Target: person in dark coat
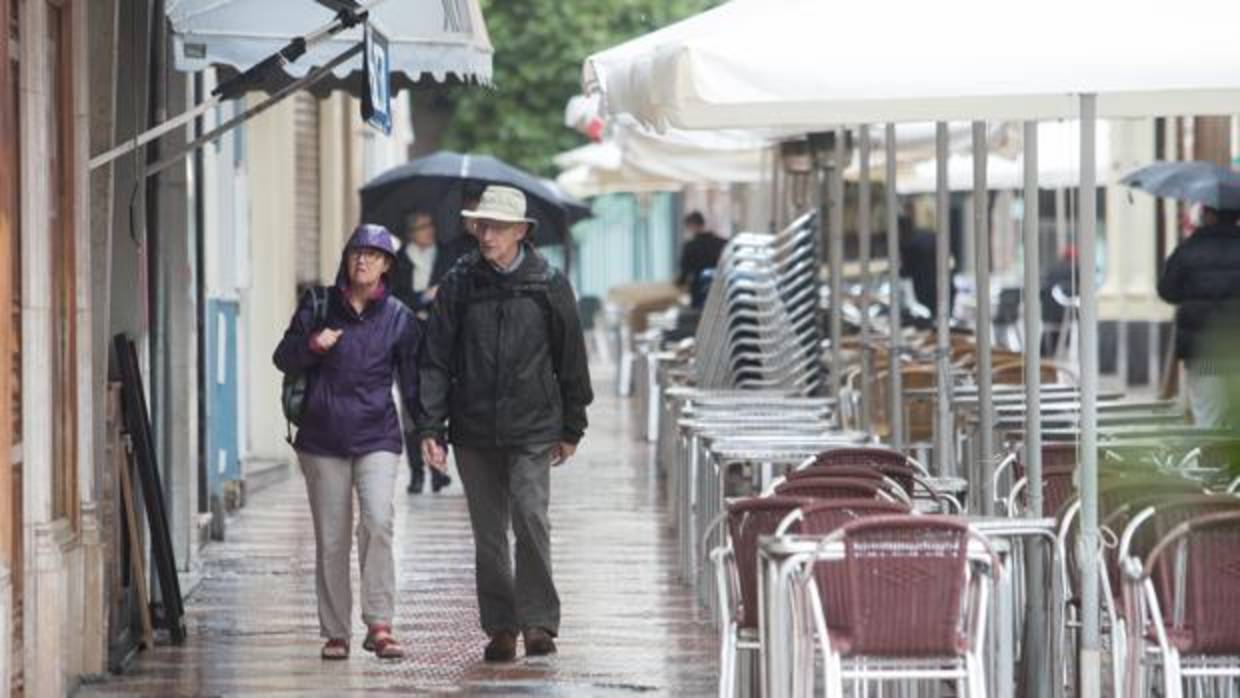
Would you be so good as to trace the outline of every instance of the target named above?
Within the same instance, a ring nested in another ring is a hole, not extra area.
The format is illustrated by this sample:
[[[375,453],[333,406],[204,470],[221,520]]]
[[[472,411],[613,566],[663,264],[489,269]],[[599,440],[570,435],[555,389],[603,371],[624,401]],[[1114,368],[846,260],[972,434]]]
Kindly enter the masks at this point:
[[[680,269],[676,284],[690,292],[692,308],[703,308],[708,293],[712,274],[718,263],[727,242],[725,239],[706,229],[705,220],[700,212],[694,210],[685,217],[684,222],[688,238],[683,247],[680,260]]]
[[[398,252],[392,273],[392,293],[414,311],[419,320],[424,322],[429,315],[429,309],[436,295],[439,282],[456,259],[438,245],[434,219],[428,211],[418,209],[407,215],[404,243]],[[406,452],[411,478],[406,490],[410,493],[421,493],[424,487],[425,469],[413,430],[412,415],[407,415],[406,443],[410,445]],[[431,488],[436,493],[451,484],[451,478],[437,470],[431,469]]]
[[[937,314],[937,306],[936,256],[937,236],[934,231],[923,229],[914,229],[902,245],[900,276],[912,279],[915,299],[930,312],[930,318],[926,320],[915,320],[914,323],[922,327],[932,327]],[[949,261],[949,315],[954,303],[955,294],[954,275],[955,271],[954,264]]]
[[[1176,357],[1184,362],[1188,396],[1195,423],[1201,426],[1222,427],[1234,420],[1228,395],[1228,381],[1240,367],[1234,333],[1240,325],[1240,246],[1240,211],[1205,208],[1202,214],[1202,223],[1166,260],[1157,290],[1162,300],[1175,305]]]
[[[323,659],[346,659],[349,653],[352,597],[349,568],[353,527],[353,497],[356,490],[361,511],[357,532],[362,591],[362,619],[368,628],[364,648],[383,658],[402,658],[403,649],[392,633],[396,585],[392,546],[394,509],[393,498],[403,437],[392,391],[395,375],[407,410],[414,411],[418,397],[417,351],[421,334],[413,312],[390,293],[390,271],[397,252],[393,238],[383,226],[364,224],[356,229],[345,247],[335,285],[328,289],[324,322],[316,326],[312,294],[305,293],[272,359],[281,372],[308,374],[308,384],[300,426],[293,444],[306,481],[316,540],[316,585],[321,636],[328,639],[321,652]]]
[[[1066,295],[1070,297],[1075,296],[1074,283],[1077,253],[1075,246],[1069,245],[1065,249],[1061,257],[1047,270],[1042,279],[1040,287],[1040,302],[1043,327],[1042,334],[1041,354],[1044,358],[1053,356],[1058,345],[1066,309],[1055,297],[1053,290],[1057,287]]]
[[[490,639],[483,652],[487,661],[509,661],[515,658],[517,633],[523,634],[526,656],[553,654],[560,621],[560,602],[552,577],[548,511],[550,468],[572,458],[587,426],[586,408],[593,398],[584,339],[572,289],[562,273],[558,272],[526,241],[532,226],[523,192],[508,186],[489,186],[475,210],[463,212],[473,222],[480,249],[462,258],[443,280],[432,309],[420,363],[421,391],[416,419],[426,464],[446,469],[446,444],[451,442],[467,499],[476,549],[476,582],[481,625]],[[514,578],[508,532],[510,525],[516,539]]]

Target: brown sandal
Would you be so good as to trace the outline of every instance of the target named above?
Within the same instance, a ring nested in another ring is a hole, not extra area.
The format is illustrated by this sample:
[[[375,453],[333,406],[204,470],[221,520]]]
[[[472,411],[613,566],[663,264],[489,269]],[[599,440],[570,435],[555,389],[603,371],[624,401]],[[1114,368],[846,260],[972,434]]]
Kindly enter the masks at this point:
[[[363,646],[365,650],[373,652],[380,659],[402,659],[406,654],[401,644],[391,633],[391,628],[387,625],[376,624],[370,626]]]
[[[321,658],[325,660],[343,660],[349,658],[349,646],[347,640],[341,639],[329,639],[324,645],[321,650]]]

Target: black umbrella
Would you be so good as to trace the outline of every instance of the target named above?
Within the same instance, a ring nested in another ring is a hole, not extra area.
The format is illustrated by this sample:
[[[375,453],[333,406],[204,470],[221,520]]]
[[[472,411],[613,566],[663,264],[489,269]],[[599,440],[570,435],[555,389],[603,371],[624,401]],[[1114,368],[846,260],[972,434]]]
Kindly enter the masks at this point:
[[[559,244],[566,240],[569,221],[568,212],[560,205],[558,196],[537,177],[491,156],[440,151],[386,171],[361,188],[362,223],[380,223],[396,234],[402,235],[405,217],[415,209],[427,210],[435,219],[441,243],[452,244],[464,233],[459,217],[466,188],[475,187],[479,192],[486,184],[498,184],[516,187],[526,193],[529,216],[537,221],[533,242],[537,245]]]
[[[1211,208],[1227,210],[1240,209],[1240,172],[1207,161],[1163,161],[1145,166],[1123,177],[1120,182],[1130,187],[1142,190],[1157,196],[1200,203]]]

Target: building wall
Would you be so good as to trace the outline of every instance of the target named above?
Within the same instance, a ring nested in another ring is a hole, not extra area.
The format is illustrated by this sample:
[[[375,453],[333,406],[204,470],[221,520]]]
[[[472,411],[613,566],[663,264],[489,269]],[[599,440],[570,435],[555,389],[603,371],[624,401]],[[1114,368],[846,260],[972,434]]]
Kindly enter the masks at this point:
[[[249,227],[252,232],[249,241],[250,284],[242,293],[242,315],[247,347],[243,399],[249,403],[249,426],[243,452],[244,474],[271,462],[286,462],[291,454],[285,441],[285,423],[278,403],[282,377],[271,361],[272,352],[283,334],[295,306],[295,272],[294,185],[293,104],[286,100],[250,121],[247,126],[247,159],[250,185]]]

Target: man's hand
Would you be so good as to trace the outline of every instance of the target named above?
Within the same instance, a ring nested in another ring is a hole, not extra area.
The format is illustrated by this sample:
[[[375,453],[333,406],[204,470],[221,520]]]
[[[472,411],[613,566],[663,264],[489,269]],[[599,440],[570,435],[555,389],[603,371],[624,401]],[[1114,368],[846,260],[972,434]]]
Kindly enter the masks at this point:
[[[437,296],[438,290],[438,284],[427,288],[422,294],[424,302],[429,303],[434,301]]]
[[[577,449],[577,445],[569,442],[560,442],[553,448],[551,466],[557,466],[562,464],[569,460],[575,453]]]
[[[447,473],[447,449],[434,437],[425,437],[421,443],[421,447],[423,462],[441,473]]]
[[[343,333],[343,330],[326,328],[314,336],[313,342],[318,351],[325,352],[334,347]]]

